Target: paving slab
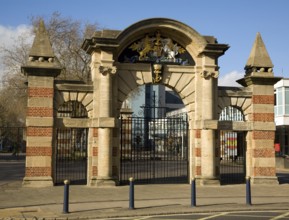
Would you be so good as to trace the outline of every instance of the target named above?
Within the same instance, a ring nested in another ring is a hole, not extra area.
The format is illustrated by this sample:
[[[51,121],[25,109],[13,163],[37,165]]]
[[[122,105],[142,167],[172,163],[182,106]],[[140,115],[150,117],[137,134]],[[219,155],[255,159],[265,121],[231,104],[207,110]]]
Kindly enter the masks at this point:
[[[289,169],[278,170],[278,176],[282,184],[274,185],[252,185],[251,189],[252,193],[252,205],[246,205],[246,184],[234,185],[210,186],[196,186],[196,193],[197,207],[191,207],[191,186],[188,184],[167,184],[135,185],[135,209],[129,209],[129,186],[120,186],[108,188],[96,188],[83,185],[71,185],[69,188],[69,214],[63,214],[63,204],[64,186],[59,186],[40,188],[36,188],[22,187],[21,170],[9,176],[9,170],[0,173],[0,219],[106,219],[117,217],[124,217],[191,213],[198,213],[236,211],[254,211],[289,210]],[[6,163],[0,161],[0,164],[1,168],[5,167],[12,172],[14,168],[19,168],[20,161],[15,161],[8,166],[1,166]]]

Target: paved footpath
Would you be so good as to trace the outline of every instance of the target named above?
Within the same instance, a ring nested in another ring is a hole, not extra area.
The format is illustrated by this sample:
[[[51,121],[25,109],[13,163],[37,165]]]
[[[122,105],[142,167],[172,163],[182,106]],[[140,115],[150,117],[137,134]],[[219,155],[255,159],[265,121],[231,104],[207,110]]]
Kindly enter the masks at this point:
[[[245,185],[223,186],[215,186],[197,187],[197,207],[190,207],[190,185],[185,184],[173,185],[135,185],[135,209],[130,211],[128,198],[129,186],[124,186],[109,188],[93,188],[85,186],[70,186],[70,193],[69,214],[63,214],[63,187],[36,188],[23,188],[20,181],[16,181],[1,186],[0,193],[0,219],[4,218],[20,219],[24,218],[29,219],[37,218],[54,219],[91,219],[115,217],[135,216],[159,214],[187,213],[196,212],[234,211],[241,210],[289,210],[289,184],[283,184],[275,186],[252,186],[252,206],[246,205],[245,190]]]
[[[0,181],[0,219],[105,219],[116,217],[142,216],[159,214],[219,212],[228,211],[256,210],[289,210],[289,175],[288,171],[284,171],[278,176],[282,178],[282,184],[273,186],[271,185],[252,186],[252,206],[246,205],[246,188],[245,184],[239,185],[215,186],[197,186],[197,207],[191,207],[191,188],[189,184],[135,185],[135,210],[129,210],[129,186],[122,186],[110,188],[95,188],[84,186],[80,186],[70,185],[69,214],[63,214],[63,201],[64,187],[60,186],[41,188],[32,188],[22,187],[20,180]]]

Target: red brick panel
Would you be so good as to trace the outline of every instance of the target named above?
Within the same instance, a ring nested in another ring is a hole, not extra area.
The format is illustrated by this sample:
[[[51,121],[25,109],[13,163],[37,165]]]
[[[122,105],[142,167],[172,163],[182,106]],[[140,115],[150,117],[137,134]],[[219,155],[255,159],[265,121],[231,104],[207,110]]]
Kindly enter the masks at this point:
[[[26,177],[37,177],[42,176],[40,177],[47,176],[51,176],[51,167],[26,167]]]
[[[52,98],[53,96],[54,91],[53,88],[43,88],[33,87],[29,87],[28,90],[28,97],[47,97]]]
[[[256,121],[269,122],[274,122],[274,113],[253,113],[252,116],[252,121]]]
[[[197,157],[201,157],[201,148],[195,148],[195,156]]]
[[[201,170],[201,166],[196,166],[195,169],[195,175],[201,176],[200,175],[202,174]]]
[[[26,156],[52,156],[52,147],[27,147],[26,150]]]
[[[97,176],[98,174],[98,167],[96,166],[92,166],[92,174],[93,176]]]
[[[252,104],[273,104],[274,106],[274,95],[253,95],[252,98]]]
[[[98,128],[93,128],[93,137],[98,137]]]
[[[27,116],[36,117],[53,117],[53,109],[48,107],[28,107],[27,110]]]
[[[51,127],[27,127],[27,136],[47,136],[51,137],[53,132],[53,128]]]
[[[275,171],[276,171],[275,167],[254,167],[254,176],[275,176]]]
[[[201,130],[200,129],[196,129],[195,132],[195,138],[201,138]]]
[[[252,139],[265,139],[274,140],[275,136],[275,132],[273,131],[252,131]]]
[[[98,156],[98,147],[93,147],[93,156]]]
[[[253,157],[256,158],[271,158],[275,157],[275,151],[272,147],[272,149],[254,149],[253,152]]]

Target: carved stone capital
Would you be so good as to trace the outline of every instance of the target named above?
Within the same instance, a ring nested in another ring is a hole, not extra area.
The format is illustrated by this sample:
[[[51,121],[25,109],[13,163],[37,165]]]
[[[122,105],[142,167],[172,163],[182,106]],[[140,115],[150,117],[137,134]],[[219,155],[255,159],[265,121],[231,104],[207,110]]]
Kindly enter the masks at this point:
[[[103,65],[99,66],[99,72],[103,75],[111,74],[114,75],[116,73],[117,69],[116,67],[112,66],[101,66]]]
[[[218,78],[219,74],[219,72],[217,71],[210,72],[206,70],[205,70],[200,73],[201,77],[202,77],[206,79],[207,79],[212,77],[213,78]]]

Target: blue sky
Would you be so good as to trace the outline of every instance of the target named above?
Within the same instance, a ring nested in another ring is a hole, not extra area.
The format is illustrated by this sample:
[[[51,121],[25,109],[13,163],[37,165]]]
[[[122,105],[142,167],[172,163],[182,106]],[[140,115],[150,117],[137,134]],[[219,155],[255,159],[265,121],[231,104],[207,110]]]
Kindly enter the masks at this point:
[[[159,17],[164,17],[178,20],[190,26],[203,35],[212,35],[216,37],[219,43],[225,43],[230,45],[230,48],[219,60],[221,83],[232,78],[240,78],[244,73],[244,67],[248,58],[257,33],[260,32],[267,49],[274,65],[274,72],[276,76],[289,77],[289,0],[208,0],[204,1],[186,0],[147,0],[143,1],[131,0],[100,0],[51,0],[47,1],[41,0],[1,0],[0,5],[0,44],[6,41],[4,32],[8,29],[15,30],[23,25],[30,25],[29,16],[49,16],[56,11],[60,12],[63,17],[69,17],[91,23],[98,23],[101,28],[122,30],[134,23],[146,18]]]

